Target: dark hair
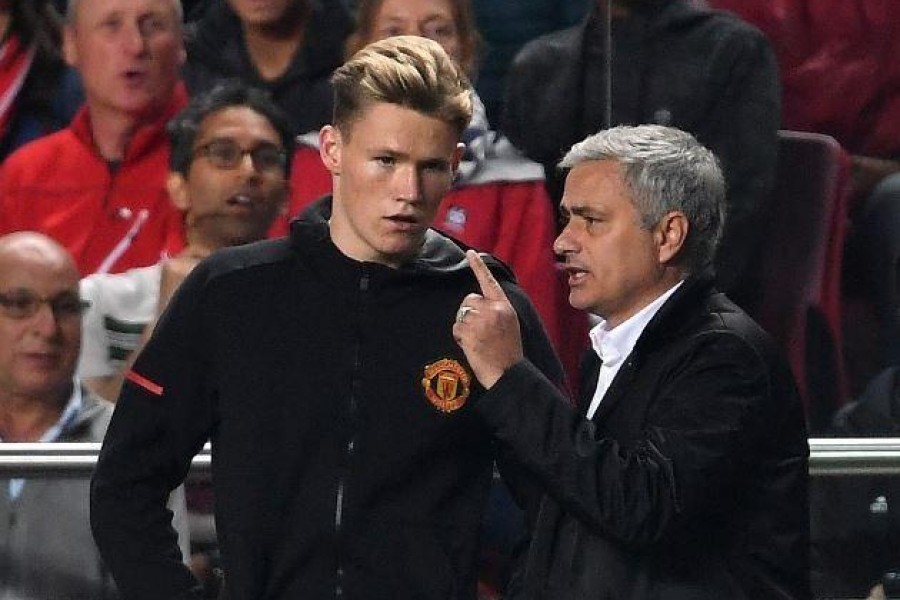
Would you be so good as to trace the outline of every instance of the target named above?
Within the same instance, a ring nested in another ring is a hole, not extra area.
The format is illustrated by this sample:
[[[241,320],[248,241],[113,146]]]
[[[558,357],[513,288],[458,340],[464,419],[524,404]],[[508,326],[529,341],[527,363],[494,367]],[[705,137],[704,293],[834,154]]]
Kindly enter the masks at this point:
[[[265,91],[248,86],[237,80],[225,80],[209,90],[194,97],[188,105],[169,122],[166,129],[171,143],[171,151],[169,163],[170,170],[186,176],[192,162],[196,136],[202,122],[212,114],[229,107],[247,107],[266,118],[279,135],[286,158],[285,176],[289,178],[291,163],[295,146],[294,136],[286,116]]]
[[[43,125],[54,129],[67,123],[54,123],[54,103],[57,99],[58,86],[48,82],[56,82],[65,68],[61,53],[62,37],[62,18],[49,0],[13,0],[10,9],[9,33],[17,35],[24,46],[34,45],[35,51],[33,63],[19,101],[19,106],[28,106],[41,120]]]

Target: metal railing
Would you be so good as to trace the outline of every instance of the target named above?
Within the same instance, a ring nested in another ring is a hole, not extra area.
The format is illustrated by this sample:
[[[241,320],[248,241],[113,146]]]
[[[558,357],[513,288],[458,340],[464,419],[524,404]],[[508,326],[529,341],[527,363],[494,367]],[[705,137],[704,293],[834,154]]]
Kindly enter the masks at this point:
[[[900,438],[814,438],[809,440],[811,453],[809,471],[812,476],[882,475],[900,475]],[[0,443],[0,478],[19,477],[88,477],[93,471],[100,448],[100,443],[54,443],[40,444]],[[193,459],[191,476],[209,475],[211,463],[209,444]]]

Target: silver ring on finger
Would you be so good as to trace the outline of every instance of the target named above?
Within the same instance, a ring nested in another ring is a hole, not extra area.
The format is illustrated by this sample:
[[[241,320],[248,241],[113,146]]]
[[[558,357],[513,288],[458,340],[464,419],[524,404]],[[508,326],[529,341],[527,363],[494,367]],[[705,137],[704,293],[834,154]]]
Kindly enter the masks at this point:
[[[467,306],[463,306],[456,312],[456,322],[460,323],[464,323],[466,317],[468,313],[474,310],[472,307]]]

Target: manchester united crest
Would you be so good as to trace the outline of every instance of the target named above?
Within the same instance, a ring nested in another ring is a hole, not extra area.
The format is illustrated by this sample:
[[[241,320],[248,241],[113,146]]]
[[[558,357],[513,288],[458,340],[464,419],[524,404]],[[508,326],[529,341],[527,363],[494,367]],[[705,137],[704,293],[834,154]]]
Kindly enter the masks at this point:
[[[422,383],[426,396],[431,403],[442,412],[449,413],[457,410],[464,405],[470,393],[470,376],[459,362],[449,359],[442,359],[425,367]]]

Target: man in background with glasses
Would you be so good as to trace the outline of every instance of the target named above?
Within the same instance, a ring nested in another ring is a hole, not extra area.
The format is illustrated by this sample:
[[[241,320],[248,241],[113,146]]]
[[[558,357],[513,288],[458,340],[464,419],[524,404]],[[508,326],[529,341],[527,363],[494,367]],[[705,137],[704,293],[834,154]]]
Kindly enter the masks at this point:
[[[73,378],[81,339],[81,315],[87,304],[78,296],[79,273],[71,256],[60,244],[36,232],[19,232],[0,237],[0,442],[101,442],[110,418],[113,406],[79,386]],[[87,479],[39,479],[0,479],[0,546],[5,550],[0,565],[0,596],[28,599],[63,597],[77,599],[110,598],[113,588],[94,545],[89,528],[89,483]]]
[[[93,274],[82,281],[82,295],[92,303],[84,318],[84,343],[78,372],[88,387],[113,402],[117,398],[123,371],[158,315],[182,280],[199,261],[218,249],[264,239],[273,221],[284,209],[288,193],[288,172],[293,140],[285,118],[264,92],[229,81],[195,98],[167,127],[172,149],[167,188],[173,204],[183,212],[187,245],[180,254],[151,266],[133,269],[121,274]]]

